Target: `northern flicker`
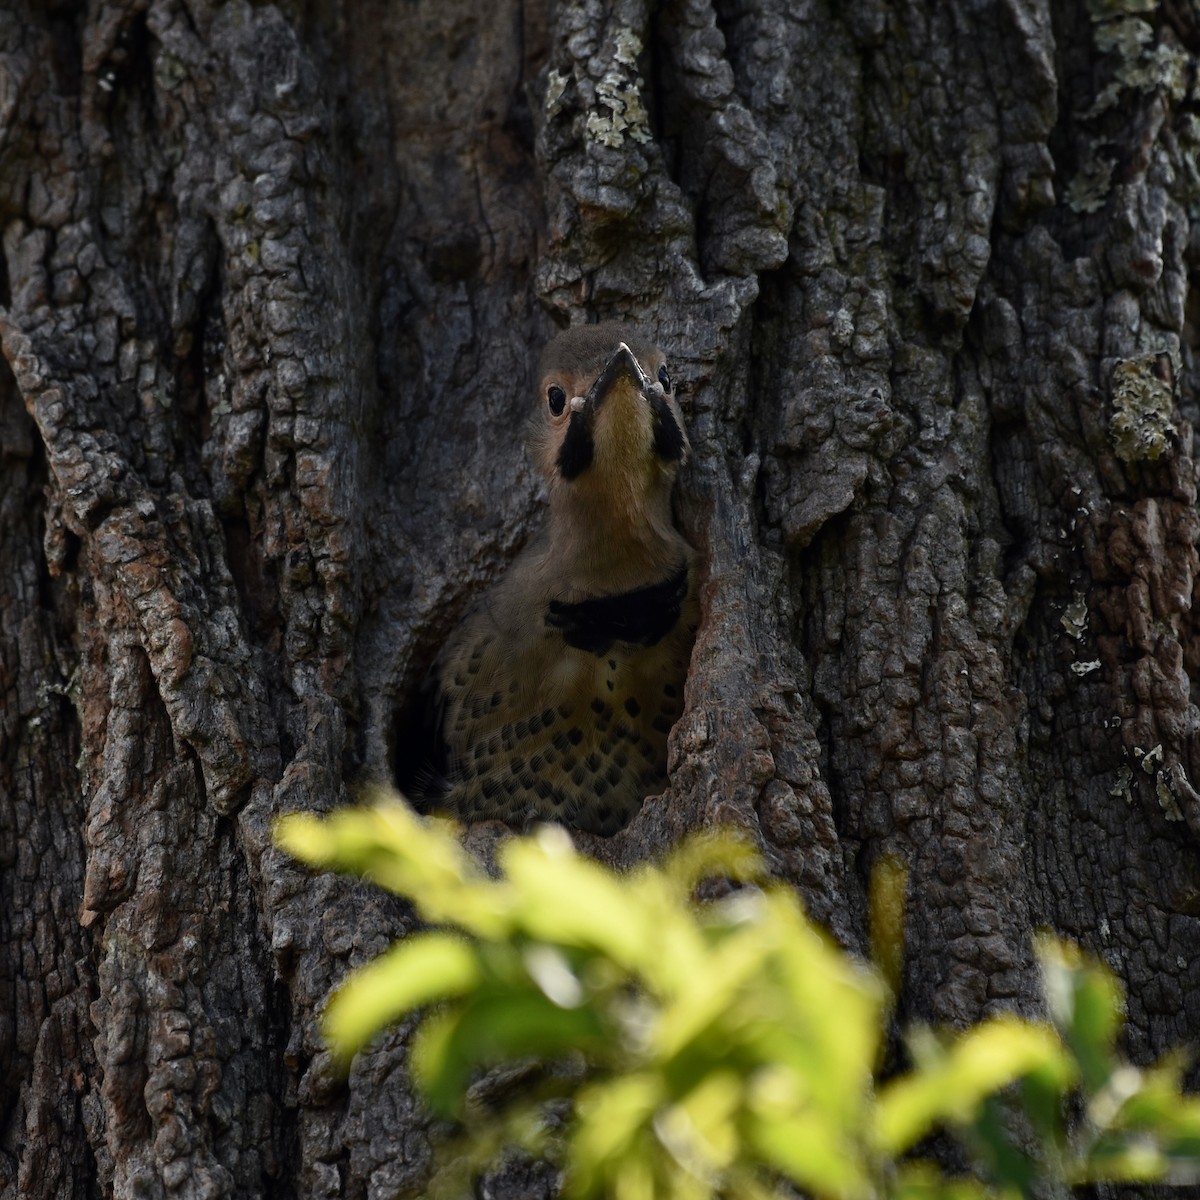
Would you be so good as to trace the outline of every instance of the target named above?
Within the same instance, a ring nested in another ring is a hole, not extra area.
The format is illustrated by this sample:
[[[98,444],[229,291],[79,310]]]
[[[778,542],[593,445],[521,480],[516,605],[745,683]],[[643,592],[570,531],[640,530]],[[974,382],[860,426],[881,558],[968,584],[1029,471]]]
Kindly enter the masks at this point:
[[[428,692],[434,751],[418,795],[426,807],[473,820],[496,818],[518,827],[544,819],[607,836],[621,829],[666,781],[668,733],[682,709],[684,683],[695,630],[697,608],[693,550],[672,524],[672,484],[690,449],[664,356],[657,347],[626,326],[612,323],[571,328],[552,340],[541,357],[530,443],[533,457],[549,484],[550,508],[545,528],[449,638],[430,673]]]

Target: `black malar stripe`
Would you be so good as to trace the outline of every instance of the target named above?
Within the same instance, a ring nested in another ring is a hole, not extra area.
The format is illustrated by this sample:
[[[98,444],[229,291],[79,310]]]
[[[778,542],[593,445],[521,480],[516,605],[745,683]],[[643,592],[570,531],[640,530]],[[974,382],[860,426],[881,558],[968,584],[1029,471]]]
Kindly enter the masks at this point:
[[[563,478],[569,480],[575,479],[592,465],[594,454],[594,442],[589,418],[583,412],[575,412],[571,416],[567,430],[557,456],[557,467]]]

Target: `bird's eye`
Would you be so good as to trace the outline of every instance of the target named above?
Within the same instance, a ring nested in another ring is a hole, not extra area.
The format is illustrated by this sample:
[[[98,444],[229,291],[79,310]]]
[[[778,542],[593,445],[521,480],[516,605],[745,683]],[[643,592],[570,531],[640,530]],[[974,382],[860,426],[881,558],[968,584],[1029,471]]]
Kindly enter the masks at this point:
[[[671,381],[665,365],[659,367],[657,378],[662,385],[664,390],[669,392],[671,388]]]
[[[561,386],[553,385],[548,389],[547,396],[548,402],[551,413],[555,416],[561,415],[564,410],[566,403],[566,392]]]

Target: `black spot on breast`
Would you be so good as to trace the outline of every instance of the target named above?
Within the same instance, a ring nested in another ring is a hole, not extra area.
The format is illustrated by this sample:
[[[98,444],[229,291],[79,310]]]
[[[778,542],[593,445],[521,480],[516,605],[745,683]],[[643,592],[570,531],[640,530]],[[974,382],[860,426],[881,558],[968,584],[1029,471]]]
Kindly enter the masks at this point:
[[[572,728],[566,735],[567,739],[571,745],[579,745],[583,737],[582,731],[577,728]],[[556,745],[558,740],[556,736]]]
[[[606,794],[609,789],[608,783],[603,779],[595,779],[593,788],[594,793],[597,797],[601,797]]]
[[[560,732],[553,737],[553,746],[561,752],[566,752],[571,744],[568,733]]]
[[[573,603],[551,600],[544,618],[548,627],[560,630],[567,644],[588,653],[603,655],[617,641],[646,646],[655,645],[676,625],[688,588],[688,573],[686,563],[658,583],[612,595],[596,597]]]
[[[625,701],[624,708],[631,717],[637,717],[640,712],[640,706],[635,698],[631,697]]]
[[[590,419],[582,413],[573,413],[557,457],[557,467],[563,478],[569,481],[576,478],[591,466],[594,456],[594,445]]]
[[[547,709],[542,712],[541,717],[542,724],[544,728],[548,728],[554,724],[555,720],[555,716],[552,710]]]
[[[656,730],[664,734],[669,733],[673,723],[666,717],[660,715],[655,717],[652,723],[652,727]]]

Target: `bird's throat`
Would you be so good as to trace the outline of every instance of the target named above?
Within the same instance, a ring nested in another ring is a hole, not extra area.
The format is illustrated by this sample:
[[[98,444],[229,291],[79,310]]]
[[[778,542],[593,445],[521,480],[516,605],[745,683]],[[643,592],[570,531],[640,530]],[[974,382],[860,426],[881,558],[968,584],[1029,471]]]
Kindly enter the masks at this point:
[[[576,488],[568,495],[555,496],[551,505],[546,567],[576,595],[581,597],[616,593],[659,582],[690,554],[688,547],[672,523],[669,491],[664,488],[652,493],[643,488]]]

